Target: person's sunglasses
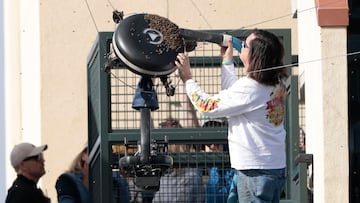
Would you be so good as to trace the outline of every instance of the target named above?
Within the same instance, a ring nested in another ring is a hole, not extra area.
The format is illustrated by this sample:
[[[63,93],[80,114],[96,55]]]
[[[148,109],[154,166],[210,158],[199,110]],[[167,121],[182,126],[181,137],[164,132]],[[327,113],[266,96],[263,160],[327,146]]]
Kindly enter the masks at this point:
[[[23,160],[23,161],[27,161],[32,160],[39,161],[43,160],[43,154],[42,153],[34,156],[32,156],[28,157]]]
[[[243,48],[249,48],[248,43],[247,45],[246,40],[244,40],[243,43]]]

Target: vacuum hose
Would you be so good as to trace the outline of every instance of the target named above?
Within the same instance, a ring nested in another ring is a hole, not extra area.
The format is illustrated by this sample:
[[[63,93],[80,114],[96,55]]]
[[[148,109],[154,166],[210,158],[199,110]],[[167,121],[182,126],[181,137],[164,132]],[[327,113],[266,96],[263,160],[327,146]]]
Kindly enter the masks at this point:
[[[228,41],[231,40],[233,44],[233,47],[239,52],[241,52],[242,46],[242,41],[239,39],[230,35],[226,34],[218,34],[206,32],[190,30],[181,28],[180,33],[184,39],[199,41],[204,41],[218,44],[222,46],[227,47],[228,45]]]

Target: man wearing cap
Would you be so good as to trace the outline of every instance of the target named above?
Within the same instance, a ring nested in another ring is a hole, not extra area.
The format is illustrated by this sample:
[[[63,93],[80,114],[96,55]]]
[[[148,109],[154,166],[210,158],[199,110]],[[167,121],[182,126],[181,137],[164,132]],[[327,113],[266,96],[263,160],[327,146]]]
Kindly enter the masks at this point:
[[[37,147],[32,144],[28,143],[21,143],[14,146],[10,156],[11,163],[17,173],[17,177],[13,183],[7,194],[6,203],[50,203],[50,199],[44,195],[41,189],[37,187],[37,183],[40,178],[45,174],[44,160],[42,152],[47,149],[47,145],[44,145]]]

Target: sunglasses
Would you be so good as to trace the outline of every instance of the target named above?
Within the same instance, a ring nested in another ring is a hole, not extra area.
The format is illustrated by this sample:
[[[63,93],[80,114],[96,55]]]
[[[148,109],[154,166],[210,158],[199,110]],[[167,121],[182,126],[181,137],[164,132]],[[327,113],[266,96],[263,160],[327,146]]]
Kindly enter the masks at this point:
[[[27,161],[31,160],[40,161],[44,160],[43,154],[41,152],[40,154],[33,156],[28,157],[23,160],[23,161]]]
[[[246,40],[244,40],[243,43],[243,48],[250,48],[246,42]]]

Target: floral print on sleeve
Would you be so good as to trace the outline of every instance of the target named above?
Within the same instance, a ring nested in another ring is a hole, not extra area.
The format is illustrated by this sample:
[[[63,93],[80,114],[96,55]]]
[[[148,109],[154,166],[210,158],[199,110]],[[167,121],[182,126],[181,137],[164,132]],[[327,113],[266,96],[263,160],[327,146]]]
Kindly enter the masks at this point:
[[[215,98],[211,97],[205,98],[201,97],[200,93],[199,95],[196,91],[192,93],[192,100],[196,106],[199,111],[202,112],[209,112],[217,108],[220,101],[220,99],[219,98]]]
[[[274,126],[278,126],[284,121],[285,113],[285,85],[281,84],[279,85],[277,85],[273,92],[272,91],[270,99],[267,103],[267,116],[266,116],[270,123],[274,125]]]

